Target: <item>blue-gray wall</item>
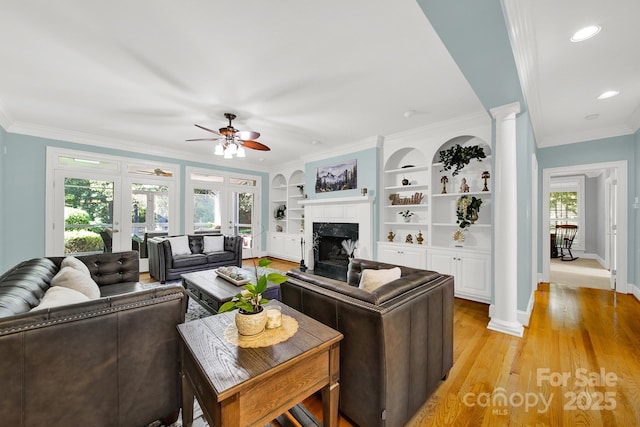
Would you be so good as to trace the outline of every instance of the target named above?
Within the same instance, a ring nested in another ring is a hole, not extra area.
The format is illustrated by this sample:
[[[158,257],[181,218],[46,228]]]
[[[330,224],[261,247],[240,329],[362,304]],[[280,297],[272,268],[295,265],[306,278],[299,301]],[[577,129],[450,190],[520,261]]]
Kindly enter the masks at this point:
[[[638,140],[638,133],[635,134],[596,140],[573,144],[544,148],[538,150],[539,169],[541,174],[543,169],[619,161],[628,161],[628,198],[630,202],[628,208],[628,283],[635,283],[637,265],[636,258],[636,215],[632,205],[636,192],[636,184],[639,178],[636,166],[637,149],[640,144]]]
[[[133,158],[176,164],[180,165],[181,186],[180,215],[185,219],[185,167],[189,166],[256,175],[262,177],[262,193],[261,198],[265,207],[269,197],[269,181],[267,173],[213,165],[158,156],[145,155],[124,150],[118,150],[30,136],[7,133],[2,130],[0,134],[0,148],[7,151],[6,156],[0,156],[4,162],[0,163],[0,178],[3,182],[0,186],[0,231],[2,235],[0,243],[0,272],[4,271],[22,260],[45,255],[45,236],[46,150],[48,146]],[[262,208],[262,224],[268,224],[268,208]],[[262,234],[262,247],[266,248],[266,233]],[[184,233],[184,220],[179,230]]]
[[[516,102],[520,103],[521,112],[516,121],[517,131],[517,143],[518,235],[518,310],[526,310],[532,291],[532,230],[531,219],[532,199],[531,190],[532,182],[531,155],[536,152],[536,144],[521,88],[500,0],[458,0],[454,1],[438,0],[417,0],[425,15],[443,42],[447,49],[483,105],[487,110]],[[495,120],[492,145],[495,148]],[[493,233],[499,232],[499,225],[495,225]]]
[[[533,216],[532,211],[533,207],[532,180],[537,178],[533,175],[532,157],[536,150],[536,143],[529,115],[525,112],[519,115],[516,120],[516,130],[517,150],[516,154],[517,174],[517,223],[518,233],[517,237],[518,267],[518,287],[517,300],[518,310],[526,311],[532,294],[534,285],[533,278],[534,267],[531,262],[533,254]],[[494,225],[494,233],[500,233],[499,223]]]
[[[379,161],[380,151],[378,147],[367,149],[347,154],[311,162],[305,164],[305,188],[308,195],[309,199],[337,198],[361,196],[361,188],[367,188],[369,196],[376,196],[373,208],[373,222],[374,232],[372,237],[374,242],[378,241],[379,233],[379,224],[378,220],[379,214],[379,202],[376,191],[380,184]],[[330,192],[326,193],[315,193],[315,188],[316,172],[318,167],[329,166],[353,159],[357,160],[357,168],[358,172],[357,183],[357,189]],[[373,248],[375,257],[377,244]]]

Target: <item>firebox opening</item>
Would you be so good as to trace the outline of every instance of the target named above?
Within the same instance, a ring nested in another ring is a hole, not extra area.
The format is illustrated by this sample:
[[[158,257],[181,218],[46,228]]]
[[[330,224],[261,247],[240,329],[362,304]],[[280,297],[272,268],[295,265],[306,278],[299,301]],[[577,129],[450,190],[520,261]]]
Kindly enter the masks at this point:
[[[348,242],[355,243],[358,239],[358,224],[350,223],[313,223],[314,249],[314,273],[320,275],[340,280],[346,281],[346,275],[350,257],[354,253],[348,253],[343,242]]]

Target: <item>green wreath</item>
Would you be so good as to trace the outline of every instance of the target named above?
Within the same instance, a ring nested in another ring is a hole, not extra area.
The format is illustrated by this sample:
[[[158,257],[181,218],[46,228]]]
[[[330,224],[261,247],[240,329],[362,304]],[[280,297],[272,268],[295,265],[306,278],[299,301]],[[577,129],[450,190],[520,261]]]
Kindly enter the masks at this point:
[[[477,218],[477,214],[479,213],[480,207],[482,204],[482,199],[477,198],[473,196],[464,195],[458,198],[457,203],[457,222],[460,228],[464,229],[474,223]]]

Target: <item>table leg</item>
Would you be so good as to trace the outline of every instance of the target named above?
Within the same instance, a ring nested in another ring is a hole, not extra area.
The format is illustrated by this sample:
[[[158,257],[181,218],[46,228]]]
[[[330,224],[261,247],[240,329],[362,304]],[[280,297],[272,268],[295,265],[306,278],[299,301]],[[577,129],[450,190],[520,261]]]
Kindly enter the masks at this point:
[[[339,344],[334,344],[329,350],[329,366],[330,380],[329,384],[321,389],[322,404],[323,410],[323,426],[338,427],[338,421],[339,389]]]
[[[194,395],[194,391],[192,386],[186,375],[182,374],[182,422],[184,427],[191,427],[193,422]]]

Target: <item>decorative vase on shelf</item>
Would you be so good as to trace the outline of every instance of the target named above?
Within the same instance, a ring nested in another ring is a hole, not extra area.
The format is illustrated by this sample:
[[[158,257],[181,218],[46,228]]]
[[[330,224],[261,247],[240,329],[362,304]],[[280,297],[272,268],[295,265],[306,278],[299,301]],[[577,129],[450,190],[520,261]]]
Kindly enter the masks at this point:
[[[254,336],[264,331],[267,320],[267,314],[265,309],[260,305],[259,311],[253,313],[249,313],[239,310],[236,312],[235,319],[235,323],[239,334],[243,336]]]
[[[411,218],[410,216],[406,216],[404,217],[403,218],[405,223],[407,223],[411,222]]]

